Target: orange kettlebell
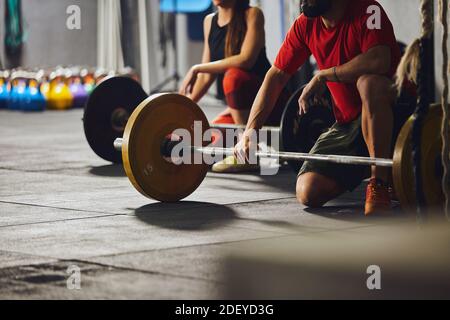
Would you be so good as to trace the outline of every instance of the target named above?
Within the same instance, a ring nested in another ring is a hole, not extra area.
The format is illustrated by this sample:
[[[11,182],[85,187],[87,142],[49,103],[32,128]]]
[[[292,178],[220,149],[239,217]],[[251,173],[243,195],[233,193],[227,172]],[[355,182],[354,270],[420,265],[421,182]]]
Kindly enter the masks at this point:
[[[81,70],[80,75],[82,78],[85,89],[85,90],[89,96],[92,91],[93,91],[96,85],[95,82],[94,72],[86,68],[85,68]]]
[[[46,101],[48,100],[48,95],[50,88],[49,77],[49,73],[46,71],[42,69],[40,70],[39,70],[36,77],[39,79],[39,84],[40,90]]]

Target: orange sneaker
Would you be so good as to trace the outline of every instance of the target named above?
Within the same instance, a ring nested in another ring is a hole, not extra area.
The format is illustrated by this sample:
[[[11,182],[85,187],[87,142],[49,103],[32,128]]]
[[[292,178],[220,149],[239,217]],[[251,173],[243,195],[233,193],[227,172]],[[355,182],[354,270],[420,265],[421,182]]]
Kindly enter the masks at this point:
[[[366,193],[365,212],[365,216],[373,215],[379,213],[385,213],[391,211],[391,196],[389,192],[389,187],[383,182],[377,179],[371,179],[368,184]]]

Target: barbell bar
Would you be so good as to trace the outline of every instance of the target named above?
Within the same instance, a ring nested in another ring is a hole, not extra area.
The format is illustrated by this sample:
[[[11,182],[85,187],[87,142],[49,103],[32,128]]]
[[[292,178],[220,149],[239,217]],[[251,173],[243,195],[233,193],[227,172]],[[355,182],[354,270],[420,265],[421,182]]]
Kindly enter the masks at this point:
[[[362,157],[356,156],[334,155],[313,154],[289,152],[268,152],[256,151],[255,156],[259,158],[266,158],[279,159],[287,161],[316,161],[352,165],[362,165],[384,167],[393,167],[394,162],[392,159],[378,158]],[[184,146],[194,152],[209,155],[213,157],[218,156],[229,156],[234,155],[234,149],[230,148],[206,147]],[[114,143],[114,148],[118,151],[122,151],[123,138],[117,138]],[[163,154],[171,154],[171,150],[165,150]]]

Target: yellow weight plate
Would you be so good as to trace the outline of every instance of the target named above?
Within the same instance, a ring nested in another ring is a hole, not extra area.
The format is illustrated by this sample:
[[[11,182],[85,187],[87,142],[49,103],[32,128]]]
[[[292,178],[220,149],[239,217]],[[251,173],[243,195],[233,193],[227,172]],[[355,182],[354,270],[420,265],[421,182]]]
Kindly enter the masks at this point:
[[[208,170],[208,166],[204,164],[188,164],[176,165],[166,160],[161,154],[161,146],[166,137],[178,129],[186,129],[194,140],[194,121],[201,121],[203,132],[209,129],[209,123],[201,109],[190,99],[177,94],[162,94],[149,97],[138,106],[129,119],[125,129],[122,148],[122,154],[125,171],[128,177],[136,189],[145,196],[163,202],[173,202],[178,201],[188,196],[196,190],[203,180]],[[193,140],[190,145],[195,145]]]
[[[442,207],[444,201],[444,197],[441,186],[442,172],[441,152],[442,148],[441,130],[442,116],[442,110],[441,105],[436,104],[431,106],[423,126],[421,146],[422,148],[422,172],[423,188],[427,205],[431,207]],[[396,143],[393,160],[394,160],[393,172],[394,184],[396,192],[401,204],[404,209],[414,209],[416,206],[416,194],[413,167],[411,140],[414,120],[412,116],[405,124],[400,133]]]

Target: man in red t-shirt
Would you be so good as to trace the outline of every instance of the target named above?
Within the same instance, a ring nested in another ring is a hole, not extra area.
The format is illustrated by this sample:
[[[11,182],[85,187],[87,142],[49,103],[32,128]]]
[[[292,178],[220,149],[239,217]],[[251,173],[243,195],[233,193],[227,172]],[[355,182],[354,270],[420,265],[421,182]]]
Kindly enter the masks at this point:
[[[234,150],[239,159],[248,158],[251,132],[262,127],[267,117],[271,112],[280,93],[290,78],[305,62],[312,54],[316,60],[320,70],[307,85],[299,100],[300,113],[306,113],[310,107],[309,101],[322,94],[327,86],[333,97],[336,124],[319,138],[311,153],[365,156],[381,158],[390,158],[393,127],[393,114],[392,109],[396,96],[392,80],[401,56],[392,25],[380,4],[373,0],[301,0],[302,13],[290,30],[281,48],[274,64],[267,74],[265,80],[253,105],[246,131]],[[365,211],[367,215],[377,212],[390,210],[391,202],[388,190],[389,170],[385,168],[373,167],[370,173],[365,167],[306,161],[300,171],[297,184],[297,199],[306,206],[319,207],[343,193],[354,189],[366,178],[372,176],[367,189]]]

